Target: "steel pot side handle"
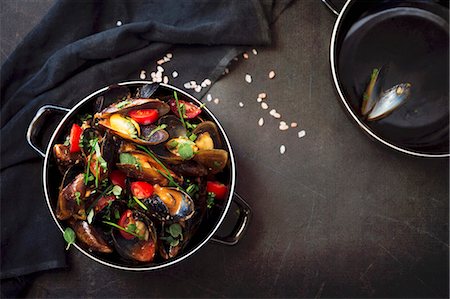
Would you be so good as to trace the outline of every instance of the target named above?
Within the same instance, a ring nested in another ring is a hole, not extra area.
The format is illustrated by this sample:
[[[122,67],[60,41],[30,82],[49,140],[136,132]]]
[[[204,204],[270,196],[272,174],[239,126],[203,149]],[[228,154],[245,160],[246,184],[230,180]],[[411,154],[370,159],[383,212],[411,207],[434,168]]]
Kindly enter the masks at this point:
[[[340,13],[336,8],[335,5],[328,0],[321,0],[327,7],[331,12],[337,16],[339,16],[339,12]]]
[[[249,224],[251,217],[251,208],[240,195],[235,192],[233,195],[233,198],[239,210],[239,217],[237,222],[231,233],[227,236],[223,237],[217,236],[213,236],[210,240],[216,243],[227,245],[229,246],[236,245],[243,236]]]
[[[70,111],[70,109],[62,107],[50,105],[45,105],[40,108],[36,113],[29,126],[26,135],[27,141],[32,148],[44,158],[46,153],[37,146],[36,146],[34,142],[37,136],[41,129],[41,125],[46,115],[50,113],[57,112],[62,112],[66,113]]]

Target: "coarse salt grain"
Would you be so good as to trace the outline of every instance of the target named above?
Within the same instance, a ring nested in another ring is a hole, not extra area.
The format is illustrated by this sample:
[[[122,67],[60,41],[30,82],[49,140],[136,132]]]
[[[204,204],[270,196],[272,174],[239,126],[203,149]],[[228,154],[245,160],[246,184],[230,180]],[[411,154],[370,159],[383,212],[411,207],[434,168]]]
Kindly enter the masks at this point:
[[[259,54],[258,53],[256,49],[252,49],[253,54],[255,55]]]
[[[164,63],[165,62],[164,59],[161,59],[157,61],[157,64],[160,65]]]
[[[178,77],[178,72],[174,71],[173,70],[172,77],[174,78]]]
[[[212,98],[212,95],[211,94],[207,94],[207,97],[206,98],[208,102],[211,102]]]
[[[281,123],[280,121],[279,130],[285,131],[285,130],[289,129],[289,127],[286,123],[282,121]]]
[[[220,100],[218,99],[220,98],[215,98],[214,101],[215,104],[218,104]]]
[[[229,72],[229,68],[225,68],[224,71],[225,74],[228,74]]]
[[[203,88],[207,87],[206,83],[204,82],[202,82],[200,86]]]
[[[261,103],[261,108],[265,110],[268,109],[268,104],[264,102]]]
[[[260,126],[263,126],[264,124],[264,119],[262,118],[260,118],[258,122],[259,127]]]
[[[245,76],[245,80],[247,83],[251,83],[252,82],[252,78],[250,74],[246,74]]]
[[[170,81],[169,80],[168,76],[164,76],[163,79],[163,83],[166,84]]]
[[[306,134],[305,130],[302,130],[298,132],[298,138],[301,138],[305,136]]]
[[[240,108],[244,107],[244,104],[242,102],[239,102],[239,107],[242,107]]]
[[[210,79],[205,79],[203,82],[207,85],[211,85],[211,83],[212,83]]]
[[[167,57],[163,57],[163,61],[166,62],[170,61],[170,58]]]
[[[269,112],[269,114],[273,116],[276,112],[276,110],[275,109],[271,109]]]
[[[191,88],[191,84],[188,82],[184,84],[184,88],[186,89],[190,89]]]
[[[173,57],[172,53],[167,53],[166,56],[167,58],[171,59]]]
[[[286,147],[283,145],[281,145],[280,148],[280,154],[284,154],[286,150]]]
[[[289,125],[293,128],[295,128],[299,125],[295,122],[293,122]]]
[[[163,71],[164,73],[164,68],[162,66],[158,65],[157,67],[157,71],[162,73]]]
[[[198,85],[193,89],[198,93],[201,91],[202,87]]]
[[[243,53],[243,57],[244,59],[248,59],[249,57],[250,56],[246,53]]]
[[[146,79],[146,73],[143,69],[140,74],[140,79],[143,79],[141,80]]]
[[[257,100],[258,103],[261,103],[262,102],[262,98],[258,97]]]
[[[118,20],[116,23],[117,26],[121,26],[122,25],[122,21]]]
[[[160,77],[158,77],[154,80],[158,83],[161,83],[162,82],[162,78]]]
[[[268,76],[269,76],[270,79],[273,79],[275,76],[276,75],[274,71],[270,71]]]
[[[191,82],[190,80],[190,83],[192,87],[196,87],[197,85],[196,81],[192,80]]]
[[[265,94],[267,93],[261,93],[257,96],[260,97],[258,98],[265,99],[267,95]]]

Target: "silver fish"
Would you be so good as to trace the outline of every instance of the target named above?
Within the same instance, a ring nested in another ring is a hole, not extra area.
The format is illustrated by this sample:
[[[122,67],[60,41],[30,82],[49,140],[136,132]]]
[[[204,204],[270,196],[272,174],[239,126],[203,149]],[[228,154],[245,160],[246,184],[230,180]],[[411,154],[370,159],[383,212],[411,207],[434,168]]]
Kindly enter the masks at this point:
[[[379,100],[375,105],[370,113],[367,118],[368,121],[372,121],[377,120],[383,118],[387,116],[395,109],[405,102],[408,97],[410,93],[411,83],[402,83],[395,86],[384,92]]]
[[[380,69],[375,68],[372,72],[370,81],[364,94],[363,97],[362,105],[361,110],[362,115],[365,116],[370,112],[378,100],[380,96],[381,87],[380,78]]]

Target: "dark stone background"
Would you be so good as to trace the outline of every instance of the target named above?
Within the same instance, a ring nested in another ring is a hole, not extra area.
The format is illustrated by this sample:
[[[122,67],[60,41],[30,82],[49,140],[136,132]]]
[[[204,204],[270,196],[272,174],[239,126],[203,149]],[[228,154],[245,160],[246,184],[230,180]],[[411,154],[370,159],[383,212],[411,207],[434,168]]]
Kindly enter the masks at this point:
[[[50,271],[37,275],[28,297],[353,297],[448,297],[449,265],[448,227],[449,171],[448,160],[420,159],[399,154],[369,139],[348,117],[338,101],[332,81],[329,63],[329,42],[335,18],[318,0],[297,0],[274,24],[274,42],[272,48],[258,48],[258,55],[234,63],[230,72],[212,87],[210,94],[221,99],[219,104],[207,103],[222,123],[233,145],[237,160],[238,179],[237,190],[253,208],[253,219],[245,237],[236,247],[208,244],[192,257],[168,269],[147,273],[132,273],[111,269],[93,262],[73,248],[69,252],[69,269]],[[46,0],[1,0],[1,62],[43,16],[54,1]],[[299,128],[282,132],[278,130],[277,121],[260,108],[255,97],[264,90],[268,95],[267,104],[278,111],[287,122],[299,122]],[[253,83],[249,85],[243,80],[246,73],[253,74]],[[278,75],[272,81],[266,78],[271,69]],[[308,134],[300,140],[296,133],[303,128]],[[261,116],[266,120],[262,128],[256,124]],[[279,147],[286,144],[286,153],[280,156]],[[246,104],[243,108],[238,107],[239,102]]]

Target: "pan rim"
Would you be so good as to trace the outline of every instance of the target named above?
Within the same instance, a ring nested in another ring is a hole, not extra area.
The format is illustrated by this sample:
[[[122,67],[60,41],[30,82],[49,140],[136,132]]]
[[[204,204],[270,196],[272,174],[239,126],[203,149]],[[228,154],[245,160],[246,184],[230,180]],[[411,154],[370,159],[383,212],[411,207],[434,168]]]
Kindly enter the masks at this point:
[[[348,8],[353,0],[347,0],[340,12],[334,25],[331,38],[329,51],[330,53],[330,63],[332,74],[334,84],[337,91],[340,99],[346,110],[361,129],[366,133],[376,140],[394,150],[410,155],[418,157],[433,158],[446,158],[450,157],[450,153],[434,154],[420,152],[401,147],[394,144],[384,139],[374,132],[361,121],[353,111],[347,101],[342,91],[338,78],[336,67],[336,55],[335,51],[336,45],[337,35],[345,13],[347,12]]]
[[[234,154],[229,140],[221,124],[211,111],[206,106],[203,108],[213,120],[224,138],[229,154],[231,169],[230,187],[227,202],[222,211],[221,216],[213,228],[204,239],[189,251],[174,259],[157,265],[136,267],[128,266],[124,266],[105,261],[95,256],[75,243],[72,245],[87,257],[99,263],[116,269],[139,272],[161,269],[168,267],[184,260],[194,254],[208,242],[217,231],[225,218],[230,207],[235,188],[236,178],[236,167]],[[54,221],[62,233],[65,231],[59,221],[56,217],[50,202],[49,191],[47,187],[48,180],[47,175],[49,163],[49,157],[51,156],[52,148],[55,139],[62,127],[71,116],[77,111],[79,107],[99,94],[107,90],[109,86],[107,86],[93,92],[81,100],[73,107],[69,111],[58,124],[51,137],[46,150],[43,167],[43,181],[44,193],[47,206]],[[172,85],[161,83],[159,85],[176,91],[181,93],[199,105],[202,104],[198,99],[186,92]],[[152,81],[140,80],[131,80],[116,84],[122,86],[141,84],[152,84]]]

